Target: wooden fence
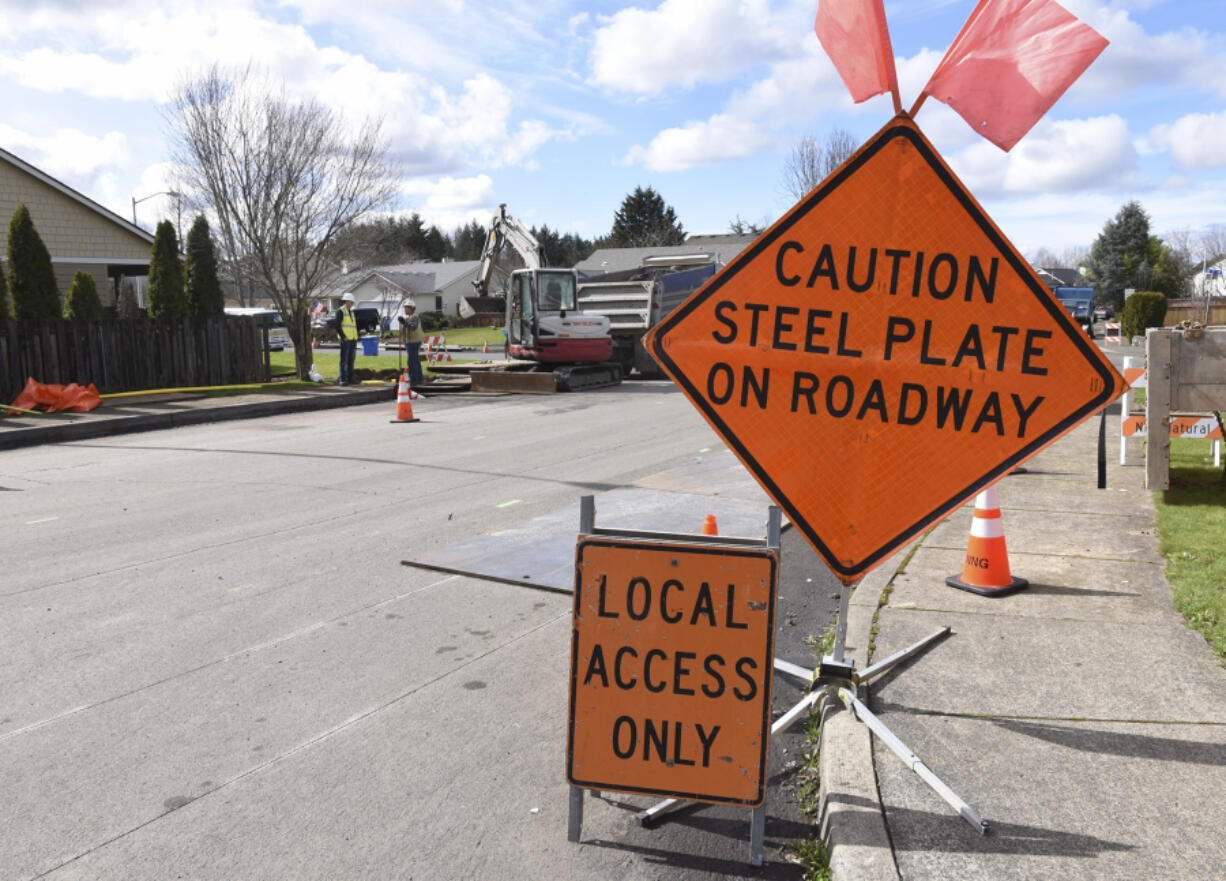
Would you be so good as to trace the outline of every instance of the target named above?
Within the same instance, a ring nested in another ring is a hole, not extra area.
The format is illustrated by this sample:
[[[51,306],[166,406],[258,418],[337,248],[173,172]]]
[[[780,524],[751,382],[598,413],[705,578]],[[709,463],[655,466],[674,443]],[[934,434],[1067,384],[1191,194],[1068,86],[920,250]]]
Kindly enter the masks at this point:
[[[102,393],[161,388],[219,385],[260,381],[266,377],[261,328],[253,317],[228,317],[83,321],[60,320],[4,322],[0,327],[0,402],[12,402],[30,377],[48,384],[94,383]]]
[[[1164,325],[1171,328],[1185,319],[1205,323],[1206,299],[1202,298],[1178,299],[1169,300]],[[1226,324],[1226,297],[1215,296],[1210,298],[1209,320],[1207,324],[1211,326],[1218,326]]]

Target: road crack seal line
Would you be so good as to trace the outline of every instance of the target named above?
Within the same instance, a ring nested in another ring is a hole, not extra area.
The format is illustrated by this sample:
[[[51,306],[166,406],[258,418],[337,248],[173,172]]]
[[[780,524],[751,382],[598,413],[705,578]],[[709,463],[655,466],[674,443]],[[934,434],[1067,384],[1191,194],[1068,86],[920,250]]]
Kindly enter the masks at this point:
[[[46,877],[88,856],[93,853],[133,834],[184,808],[188,804],[210,796],[240,781],[269,769],[392,707],[407,698],[464,670],[469,666],[554,624],[571,616],[572,610],[567,610],[498,645],[460,665],[414,687],[374,707],[361,712],[286,751],[244,771],[186,802],[178,803],[159,814],[84,851],[33,877],[31,881]]]

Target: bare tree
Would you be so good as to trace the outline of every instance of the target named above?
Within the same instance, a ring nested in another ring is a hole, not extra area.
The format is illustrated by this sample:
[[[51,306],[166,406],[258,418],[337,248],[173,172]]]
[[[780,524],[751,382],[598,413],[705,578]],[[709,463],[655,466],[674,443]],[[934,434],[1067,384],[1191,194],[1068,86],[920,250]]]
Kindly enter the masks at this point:
[[[857,146],[851,134],[841,129],[831,129],[823,142],[807,135],[794,147],[784,169],[784,188],[793,199],[800,200],[827,177],[855,152]]]
[[[179,86],[170,103],[169,120],[173,154],[186,189],[201,201],[218,231],[224,269],[245,299],[256,286],[265,290],[281,313],[295,347],[297,374],[306,380],[311,366],[310,305],[317,292],[340,271],[336,245],[342,230],[390,202],[396,189],[380,122],[369,119],[351,131],[344,120],[315,100],[290,99],[281,85],[252,69],[227,70],[215,65]]]
[[[1200,233],[1198,244],[1202,256],[1205,262],[1215,262],[1226,256],[1226,224],[1211,224]]]

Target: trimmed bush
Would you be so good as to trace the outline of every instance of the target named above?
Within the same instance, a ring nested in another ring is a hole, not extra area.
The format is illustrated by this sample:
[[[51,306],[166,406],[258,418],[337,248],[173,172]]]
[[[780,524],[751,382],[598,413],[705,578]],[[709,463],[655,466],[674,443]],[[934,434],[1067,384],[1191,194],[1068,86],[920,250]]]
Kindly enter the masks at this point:
[[[1128,337],[1144,336],[1147,328],[1163,326],[1168,304],[1166,296],[1160,292],[1152,291],[1135,292],[1126,299],[1120,316],[1121,334]]]
[[[188,315],[187,300],[183,280],[183,271],[178,252],[178,245],[174,225],[166,219],[157,225],[153,245],[148,280],[148,310],[151,317],[184,317]]]
[[[80,320],[98,320],[102,318],[103,308],[93,275],[84,271],[76,271],[73,277],[66,297],[68,318]]]
[[[189,314],[195,317],[204,317],[224,314],[224,300],[217,270],[216,254],[208,223],[203,215],[198,215],[189,231],[185,244],[184,281]]]
[[[19,320],[36,319],[58,319],[62,317],[62,305],[56,284],[50,255],[35,227],[27,206],[21,202],[15,211],[10,224],[7,255],[8,259],[9,288],[11,292],[14,317]]]
[[[421,327],[424,332],[443,330],[450,327],[450,322],[447,316],[441,311],[427,311],[420,313]]]

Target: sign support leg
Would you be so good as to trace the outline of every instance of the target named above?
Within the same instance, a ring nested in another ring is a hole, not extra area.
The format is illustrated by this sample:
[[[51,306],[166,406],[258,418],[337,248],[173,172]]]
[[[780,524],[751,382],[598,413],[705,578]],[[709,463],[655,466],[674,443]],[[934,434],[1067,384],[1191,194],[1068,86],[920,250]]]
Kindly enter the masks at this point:
[[[838,694],[843,703],[864,723],[913,771],[977,831],[983,836],[989,832],[989,823],[980,817],[976,812],[939,778],[859,700],[847,688],[840,688]]]
[[[584,792],[581,787],[570,786],[568,826],[568,842],[580,842],[583,814]]]
[[[751,817],[750,852],[749,861],[751,866],[760,867],[763,862],[764,830],[766,817],[765,800],[762,805],[753,809]]]

